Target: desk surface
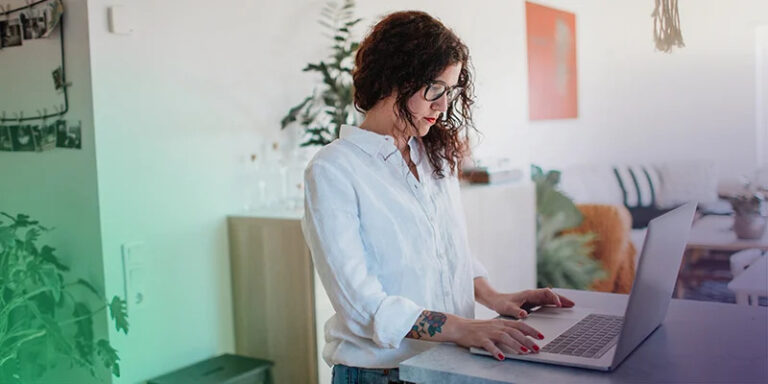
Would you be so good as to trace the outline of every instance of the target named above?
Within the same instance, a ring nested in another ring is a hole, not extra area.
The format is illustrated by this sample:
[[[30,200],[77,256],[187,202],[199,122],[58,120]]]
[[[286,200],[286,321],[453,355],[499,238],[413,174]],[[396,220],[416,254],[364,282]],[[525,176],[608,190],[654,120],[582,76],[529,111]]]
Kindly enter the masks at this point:
[[[497,361],[489,357],[473,355],[466,349],[450,344],[441,344],[400,364],[400,379],[420,383],[603,383],[650,382],[715,382],[764,383],[768,381],[768,309],[764,307],[753,307],[728,304],[673,299],[664,322],[613,372],[609,373],[514,360]],[[578,306],[613,312],[620,311],[626,306],[627,295],[557,289],[560,293],[573,299]]]

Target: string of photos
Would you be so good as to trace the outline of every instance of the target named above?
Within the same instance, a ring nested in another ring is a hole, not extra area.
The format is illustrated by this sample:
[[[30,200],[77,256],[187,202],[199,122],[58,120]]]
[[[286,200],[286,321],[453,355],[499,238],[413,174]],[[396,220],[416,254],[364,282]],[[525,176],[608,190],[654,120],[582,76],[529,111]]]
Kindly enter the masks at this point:
[[[25,115],[24,111],[12,112],[0,110],[0,151],[13,152],[39,152],[59,148],[81,149],[81,122],[68,123],[63,117],[69,110],[67,88],[72,84],[66,81],[65,70],[63,14],[64,8],[62,0],[41,0],[37,1],[25,0],[25,5],[14,9],[9,5],[0,5],[0,55],[9,54],[16,49],[23,49],[25,42],[29,43],[33,40],[49,38],[55,29],[60,28],[61,65],[52,71],[52,86],[55,91],[62,94],[64,103],[50,108],[36,109],[36,114]]]

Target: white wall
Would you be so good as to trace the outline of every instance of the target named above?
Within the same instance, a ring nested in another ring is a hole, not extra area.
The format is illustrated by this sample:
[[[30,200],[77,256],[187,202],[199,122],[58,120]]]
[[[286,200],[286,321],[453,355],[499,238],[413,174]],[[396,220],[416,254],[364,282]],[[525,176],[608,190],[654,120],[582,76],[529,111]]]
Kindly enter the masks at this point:
[[[110,294],[123,292],[120,245],[132,241],[145,242],[149,270],[146,307],[130,309],[132,328],[128,337],[112,333],[111,339],[123,356],[123,377],[116,382],[133,383],[233,348],[229,270],[225,215],[242,209],[245,159],[278,133],[279,123],[286,110],[310,92],[317,78],[300,71],[306,63],[325,56],[328,44],[315,21],[324,1],[272,2],[261,0],[231,0],[225,3],[137,0],[123,3],[136,14],[134,35],[122,36],[107,32],[106,7],[120,2],[113,0],[88,0],[99,199],[106,285]],[[729,172],[755,165],[755,26],[768,23],[768,2],[753,0],[733,2],[683,0],[680,4],[681,24],[687,47],[670,54],[653,52],[651,2],[575,1],[545,1],[550,5],[577,13],[579,84],[579,119],[529,123],[527,119],[527,92],[523,1],[378,1],[364,0],[357,7],[367,26],[388,11],[413,8],[427,10],[455,29],[471,48],[477,76],[477,124],[486,137],[477,149],[479,155],[507,155],[526,168],[531,161],[551,168],[582,162],[658,161],[709,156]]]
[[[579,119],[529,122],[527,115],[527,76],[524,2],[479,1],[469,7],[437,1],[409,2],[366,3],[360,6],[367,15],[379,14],[389,9],[416,8],[428,10],[454,28],[470,47],[476,69],[478,98],[477,123],[485,138],[476,151],[480,155],[509,156],[523,166],[531,162],[553,167],[595,162],[652,162],[683,159],[708,158],[718,163],[722,175],[750,170],[757,165],[755,141],[755,71],[755,28],[768,23],[768,2],[756,0],[730,2],[682,0],[679,6],[682,32],[687,47],[668,54],[655,52],[652,40],[652,2],[578,1],[551,1],[541,3],[576,13],[579,96]]]
[[[114,382],[132,383],[148,379],[202,359],[233,350],[232,317],[228,250],[226,232],[226,215],[241,208],[238,168],[257,132],[257,107],[251,96],[262,88],[252,70],[263,59],[253,45],[250,27],[258,19],[256,6],[249,1],[230,2],[225,13],[219,4],[182,1],[133,1],[125,5],[136,13],[135,34],[128,36],[109,34],[107,28],[107,7],[116,1],[89,0],[96,133],[105,276],[108,290],[116,294],[123,292],[121,245],[130,242],[144,242],[146,303],[142,307],[128,306],[132,327],[128,337],[111,330],[112,341],[122,353],[123,376]]]
[[[606,162],[614,163],[643,162],[707,158],[717,163],[722,177],[747,172],[757,165],[755,138],[755,31],[759,25],[768,25],[768,2],[760,0],[741,0],[730,2],[711,0],[684,0],[679,3],[681,26],[686,47],[666,54],[655,51],[652,39],[652,2],[578,1],[544,0],[540,3],[573,12],[577,15],[579,103],[579,117],[575,119],[540,121],[528,121],[526,44],[524,1],[481,0],[468,5],[462,2],[429,0],[417,1],[398,0],[381,2],[363,0],[358,2],[358,14],[366,19],[357,31],[360,36],[379,17],[391,11],[405,9],[420,9],[437,16],[456,31],[470,47],[477,76],[477,126],[484,136],[476,151],[479,156],[509,156],[525,169],[531,161],[549,167],[561,167],[577,163]],[[265,92],[253,96],[254,105],[266,106],[256,119],[260,130],[271,133],[286,109],[311,90],[313,76],[299,71],[305,63],[325,56],[327,43],[319,34],[321,28],[314,22],[323,1],[307,1],[281,4],[262,2],[265,18],[252,27],[268,58],[253,69],[262,76]]]
[[[756,34],[756,42],[755,47],[757,59],[755,68],[756,74],[756,101],[755,105],[756,111],[756,147],[758,164],[763,167],[768,167],[768,25],[758,27]]]

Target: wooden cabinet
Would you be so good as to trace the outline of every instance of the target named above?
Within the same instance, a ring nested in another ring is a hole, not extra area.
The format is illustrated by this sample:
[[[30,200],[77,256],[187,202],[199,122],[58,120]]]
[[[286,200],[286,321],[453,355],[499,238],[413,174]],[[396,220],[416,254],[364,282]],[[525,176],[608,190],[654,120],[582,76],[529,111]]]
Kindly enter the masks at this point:
[[[230,247],[236,354],[272,360],[275,364],[273,372],[276,383],[330,383],[331,371],[320,356],[324,345],[323,326],[334,311],[315,272],[301,230],[300,221],[301,213],[266,212],[229,216],[228,221]],[[491,283],[500,290],[513,291],[535,287],[535,196],[533,184],[525,183],[485,186],[462,186],[462,197],[467,217],[468,233],[471,250],[489,271]]]

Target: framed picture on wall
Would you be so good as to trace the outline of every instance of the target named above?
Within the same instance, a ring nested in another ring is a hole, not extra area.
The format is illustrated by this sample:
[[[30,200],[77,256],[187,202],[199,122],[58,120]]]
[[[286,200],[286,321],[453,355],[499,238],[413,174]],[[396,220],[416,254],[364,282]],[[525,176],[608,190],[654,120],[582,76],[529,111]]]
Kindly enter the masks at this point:
[[[534,120],[576,118],[578,114],[576,35],[575,14],[529,2],[526,2],[526,20],[529,98],[529,119]]]

